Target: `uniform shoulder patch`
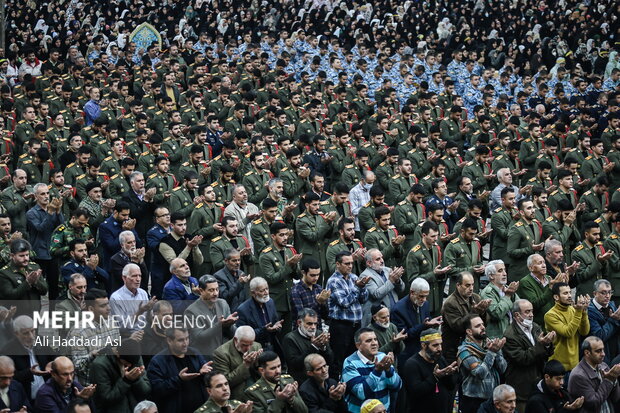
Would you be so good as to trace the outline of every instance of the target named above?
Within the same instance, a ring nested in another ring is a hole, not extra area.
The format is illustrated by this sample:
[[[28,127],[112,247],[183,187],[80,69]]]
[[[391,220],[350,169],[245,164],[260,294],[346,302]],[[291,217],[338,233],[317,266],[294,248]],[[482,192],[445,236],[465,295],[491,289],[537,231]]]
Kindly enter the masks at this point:
[[[502,208],[503,207],[500,207],[494,210],[495,213],[501,212]]]
[[[258,225],[262,223],[262,219],[259,218],[259,219],[252,221],[253,224]]]
[[[329,200],[324,200],[326,201],[322,201],[321,200],[320,205],[329,205]]]
[[[449,242],[452,244],[455,244],[459,242],[460,242],[460,238],[456,237],[458,238],[456,238]]]
[[[392,180],[400,178],[400,174],[398,174],[394,175],[391,179],[394,179]]]
[[[349,165],[345,166],[345,170],[346,169],[354,168],[354,165]]]
[[[82,179],[86,177],[86,174],[82,174],[76,177],[77,180]]]
[[[611,234],[610,237],[612,239],[618,239],[618,235],[614,234]]]
[[[599,216],[599,218],[597,218],[593,221],[598,224],[599,224],[603,221],[602,220]]]
[[[306,213],[305,212],[299,215],[298,214],[298,218],[302,218],[306,216]]]
[[[591,194],[591,190],[589,190],[583,193],[585,194],[582,195],[590,195]]]
[[[60,225],[57,229],[57,231],[63,231],[67,228],[63,225]]]
[[[591,160],[592,158],[592,156],[589,156],[584,159],[586,160]]]
[[[523,222],[518,222],[514,225],[517,227],[519,227],[523,226]]]
[[[580,245],[575,248],[575,251],[580,251],[584,248],[583,245],[583,244]]]
[[[553,196],[555,195],[560,191],[556,190],[554,191],[549,195]]]
[[[211,242],[216,242],[218,241],[223,237],[219,236],[217,237],[216,237],[212,239],[211,238]]]
[[[416,252],[421,249],[421,247],[418,243],[418,245],[414,246],[411,251],[414,252]]]
[[[370,233],[376,231],[376,227],[372,227],[374,228],[369,229],[368,233]]]
[[[469,161],[466,165],[468,166],[472,166],[473,165],[473,161]]]
[[[264,253],[267,253],[271,251],[272,249],[272,247],[268,247],[264,249],[260,252]]]
[[[404,201],[401,201],[397,204],[400,205],[406,205],[406,200],[402,200]]]
[[[333,241],[328,245],[330,246],[334,246],[338,244],[340,240],[338,239]]]
[[[551,216],[547,218],[546,221],[551,222],[555,219],[553,218],[555,217]]]
[[[183,187],[179,186],[177,187],[172,190],[173,192],[181,190],[182,188]]]
[[[150,177],[147,178],[151,179],[154,179],[157,175],[157,173],[154,173],[148,176]]]
[[[197,209],[201,208],[204,204],[202,202],[200,203],[197,205],[196,204],[196,209]]]
[[[112,156],[109,156],[105,158],[104,157],[104,161],[107,161],[112,160]]]

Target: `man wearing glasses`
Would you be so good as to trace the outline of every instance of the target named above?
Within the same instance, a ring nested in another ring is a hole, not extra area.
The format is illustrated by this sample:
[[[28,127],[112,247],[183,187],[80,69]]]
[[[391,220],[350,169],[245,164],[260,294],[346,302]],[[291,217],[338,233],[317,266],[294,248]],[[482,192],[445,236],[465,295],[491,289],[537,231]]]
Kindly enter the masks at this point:
[[[604,360],[609,366],[611,361],[620,353],[619,348],[618,333],[620,330],[620,311],[611,299],[614,292],[609,281],[605,279],[601,279],[594,282],[593,299],[588,307],[588,315],[590,323],[590,334],[599,338],[604,342],[605,357]]]

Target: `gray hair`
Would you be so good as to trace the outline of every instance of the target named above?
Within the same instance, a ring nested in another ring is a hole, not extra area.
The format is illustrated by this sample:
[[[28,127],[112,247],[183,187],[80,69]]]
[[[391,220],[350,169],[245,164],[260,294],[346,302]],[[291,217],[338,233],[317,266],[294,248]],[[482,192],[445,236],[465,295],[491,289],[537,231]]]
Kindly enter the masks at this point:
[[[233,187],[232,193],[235,194],[237,190],[241,188],[245,189],[245,186],[241,184],[235,184]]]
[[[269,284],[267,282],[264,278],[260,277],[254,277],[256,278],[252,278],[249,284],[249,288],[251,292],[262,286],[267,285]]]
[[[218,283],[217,279],[212,275],[208,274],[205,274],[198,280],[199,284],[199,288],[204,289],[205,289],[207,284]]]
[[[493,401],[495,402],[499,402],[504,401],[507,396],[511,394],[516,394],[515,390],[512,386],[505,384],[499,384],[493,391]]]
[[[135,236],[133,232],[129,230],[124,230],[126,231],[122,231],[119,235],[119,242],[121,245],[125,243],[125,239],[130,236],[133,236],[135,240]]]
[[[305,370],[309,372],[313,370],[313,366],[312,365],[313,361],[317,359],[319,357],[323,357],[319,354],[315,353],[312,353],[307,355],[304,359],[304,364]]]
[[[48,189],[48,185],[44,183],[37,183],[33,188],[33,192],[38,192],[40,188],[43,188]]]
[[[489,277],[496,274],[498,270],[496,265],[505,265],[505,263],[501,260],[492,260],[486,265],[485,270],[485,274],[488,278]]]
[[[70,285],[75,285],[77,282],[78,281],[82,279],[86,279],[84,275],[80,273],[75,273],[70,276],[69,286]]]
[[[236,330],[234,334],[234,338],[238,340],[245,339],[249,339],[254,340],[256,336],[255,330],[250,326],[241,326],[236,329]]]
[[[229,260],[232,256],[239,255],[240,255],[240,251],[235,248],[229,248],[224,251],[224,260]]]
[[[136,269],[141,272],[141,267],[134,263],[127,263],[123,268],[122,272],[122,276],[124,277],[128,276],[130,271]]]
[[[375,176],[375,174],[373,171],[369,170],[364,170],[363,173],[363,179],[366,183],[370,178]]]
[[[7,356],[0,356],[0,368],[4,368],[15,369],[14,361],[9,357]]]
[[[152,313],[155,314],[159,313],[164,308],[168,309],[168,308],[172,309],[172,306],[170,302],[166,300],[159,300],[154,303],[152,310]]]
[[[314,310],[310,308],[303,308],[298,314],[297,320],[303,320],[307,317],[313,317],[311,318],[318,317],[318,316],[315,310]]]
[[[380,250],[376,248],[372,248],[368,250],[367,251],[365,255],[365,262],[367,263],[372,261],[373,259],[373,255],[376,253],[380,253]]]
[[[542,258],[543,257],[539,254],[535,253],[528,256],[526,263],[526,264],[528,268],[532,265],[533,261],[537,256]]]
[[[33,319],[29,316],[26,315],[22,315],[17,317],[13,320],[13,330],[16,332],[23,329],[30,329],[34,328],[34,323]]]
[[[426,280],[422,278],[415,278],[411,283],[410,287],[410,291],[413,292],[430,291],[430,286],[427,280]]]
[[[129,179],[130,179],[130,183],[133,183],[135,180],[136,179],[141,176],[143,177],[145,175],[141,172],[139,171],[135,171],[131,173]]]
[[[593,285],[593,290],[594,292],[598,291],[599,287],[602,285],[606,286],[611,287],[611,283],[608,280],[604,279],[598,279],[600,280],[596,280]]]
[[[268,185],[269,189],[274,188],[276,184],[284,182],[279,178],[273,178],[268,181]]]
[[[157,406],[154,402],[147,400],[143,400],[134,407],[133,413],[142,413],[154,407],[157,408]]]
[[[546,241],[545,242],[544,247],[544,251],[545,255],[548,255],[551,251],[552,248],[559,246],[563,248],[563,246],[561,242],[555,239],[551,239]]]
[[[521,311],[521,304],[528,303],[530,303],[530,301],[522,298],[514,301],[512,308],[512,313],[520,313]]]
[[[503,171],[507,170],[510,174],[510,169],[508,168],[501,168],[497,171],[496,175],[499,182],[500,178],[500,176],[503,176]]]

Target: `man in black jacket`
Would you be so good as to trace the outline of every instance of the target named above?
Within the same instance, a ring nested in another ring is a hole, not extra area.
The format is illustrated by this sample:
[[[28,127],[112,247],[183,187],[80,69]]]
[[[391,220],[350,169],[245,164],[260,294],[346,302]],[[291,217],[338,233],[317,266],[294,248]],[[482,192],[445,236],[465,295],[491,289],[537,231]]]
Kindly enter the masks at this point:
[[[130,208],[130,216],[137,220],[135,230],[141,240],[145,240],[147,231],[153,225],[153,213],[156,206],[154,202],[154,197],[156,192],[156,188],[152,188],[145,192],[145,179],[143,173],[135,171],[131,174],[129,179],[131,188],[122,195],[122,201],[126,202]]]
[[[538,382],[534,391],[527,403],[524,413],[547,413],[552,411],[556,413],[568,413],[579,410],[585,401],[583,396],[571,401],[571,397],[563,386],[566,372],[562,364],[556,360],[550,360],[544,367],[543,371],[544,375],[543,379]]]
[[[347,386],[329,377],[329,366],[322,355],[314,353],[307,355],[304,359],[304,364],[306,373],[309,378],[302,383],[299,390],[301,396],[309,411],[313,412],[317,411],[324,412],[344,413],[348,412],[347,405],[343,396]]]

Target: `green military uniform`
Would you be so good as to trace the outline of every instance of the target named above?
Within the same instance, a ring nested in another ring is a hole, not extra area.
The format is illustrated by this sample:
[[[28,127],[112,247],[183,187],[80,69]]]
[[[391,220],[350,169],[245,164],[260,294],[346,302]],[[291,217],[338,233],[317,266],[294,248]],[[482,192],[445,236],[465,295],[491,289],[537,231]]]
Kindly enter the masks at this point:
[[[346,201],[339,207],[335,203],[332,196],[328,199],[320,202],[320,211],[325,214],[332,212],[336,212],[338,216],[331,224],[332,230],[329,235],[330,241],[338,237],[339,236],[338,227],[338,222],[343,218],[352,218],[351,207],[348,201]]]
[[[441,158],[444,162],[446,166],[445,171],[445,176],[447,181],[448,193],[456,192],[457,188],[456,182],[462,171],[461,167],[458,165],[463,162],[463,158],[459,155],[455,157],[445,155]]]
[[[242,120],[231,116],[231,117],[227,118],[225,122],[224,123],[224,130],[231,133],[234,136],[236,132],[240,131],[243,127]]]
[[[387,160],[379,164],[374,170],[379,185],[383,188],[386,193],[389,191],[389,182],[395,174],[395,166],[390,164]]]
[[[149,154],[149,145],[145,143],[140,144],[137,140],[132,140],[125,146],[126,152],[131,158],[137,161],[143,154]]]
[[[386,202],[392,205],[400,202],[404,200],[410,192],[411,188],[416,182],[416,176],[412,174],[408,177],[406,177],[400,174],[395,174],[392,178],[389,183],[388,188],[389,188],[386,194]]]
[[[355,166],[357,165],[347,165],[344,170],[340,179],[340,182],[344,183],[350,189],[359,183],[363,178],[362,172]]]
[[[93,177],[88,173],[81,175],[76,178],[76,196],[78,200],[84,200],[87,196],[86,190],[86,186],[91,182],[96,182],[103,183],[109,180],[108,175],[102,172],[98,172],[97,177]]]
[[[478,162],[474,161],[469,161],[463,169],[462,176],[468,177],[471,179],[473,186],[473,192],[480,193],[489,189],[489,182],[484,176],[492,173],[491,167],[489,163],[485,163],[481,166]]]
[[[608,175],[610,179],[609,180],[610,185],[609,192],[613,192],[620,187],[620,151],[615,149],[611,149],[607,154],[608,159],[610,162],[614,162],[614,168],[610,171]]]
[[[34,197],[30,200],[25,200],[23,196],[28,194],[33,193],[32,187],[28,185],[22,192],[18,192],[13,184],[2,191],[0,198],[0,205],[6,210],[6,214],[11,218],[12,228],[13,231],[19,231],[27,235],[27,225],[26,212],[34,203]]]
[[[253,221],[250,231],[251,238],[253,242],[254,246],[254,251],[259,252],[263,251],[266,247],[272,246],[272,241],[270,231],[270,225],[264,217]]]
[[[603,245],[605,251],[612,251],[613,254],[607,263],[607,279],[612,285],[613,295],[612,300],[617,303],[620,298],[620,234],[614,231],[604,240]]]
[[[609,192],[607,191],[600,195],[597,195],[593,190],[585,191],[579,200],[579,203],[586,203],[586,209],[582,213],[581,218],[581,222],[587,222],[595,220],[598,217],[604,212],[608,205],[610,200],[609,197]]]
[[[241,402],[235,400],[229,399],[224,407],[219,406],[211,399],[210,399],[193,412],[196,413],[222,413],[224,408],[225,410],[230,406],[230,411],[234,411],[238,406],[242,404]]]
[[[25,160],[22,164],[21,168],[25,171],[28,177],[28,182],[33,183],[45,183],[49,182],[49,174],[50,170],[53,165],[48,161],[44,162],[40,165],[37,165],[34,161],[30,160]]]
[[[118,200],[122,197],[123,193],[124,193],[130,189],[130,185],[127,179],[123,175],[119,173],[111,176],[108,191],[111,198]]]
[[[526,262],[528,256],[535,253],[532,247],[533,244],[538,244],[544,241],[542,234],[542,223],[534,219],[529,225],[522,219],[508,230],[507,251],[508,277],[510,282],[519,280],[529,273]]]
[[[428,160],[428,152],[424,152],[413,149],[407,153],[407,158],[411,160],[412,164],[412,173],[419,177],[420,176],[424,176],[430,173],[432,167],[430,162]]]
[[[184,185],[182,185],[172,189],[171,195],[168,201],[169,206],[171,211],[183,213],[188,219],[195,207],[194,198],[186,188]]]
[[[168,125],[170,121],[168,114],[162,110],[158,110],[154,115],[150,123],[151,128],[161,136],[163,136],[168,128]]]
[[[320,122],[316,120],[311,122],[306,119],[302,119],[298,124],[295,132],[295,136],[298,137],[304,134],[311,136],[313,136],[320,133],[321,127]]]
[[[467,271],[471,273],[474,277],[474,292],[479,291],[479,281],[480,275],[475,274],[473,268],[482,264],[482,247],[479,241],[474,240],[469,244],[458,237],[449,242],[444,252],[443,265],[452,267],[448,274],[450,278],[449,290],[450,294],[456,289],[456,277],[460,272]]]
[[[224,184],[220,181],[216,181],[210,185],[213,189],[216,195],[216,201],[226,205],[232,201],[232,192],[234,187],[234,183]]]
[[[591,156],[586,157],[584,162],[582,163],[579,171],[583,179],[590,179],[590,182],[588,183],[588,187],[592,187],[595,183],[596,179],[601,176],[607,176],[603,168],[603,167],[609,164],[609,159],[605,156],[601,156],[597,158],[591,155]]]
[[[513,215],[515,211],[508,210],[503,207],[495,209],[491,219],[492,236],[491,241],[491,255],[492,259],[505,259],[507,254],[507,249],[508,231],[514,222]]]
[[[98,160],[104,159],[113,154],[111,143],[106,139],[100,141],[96,144],[91,143],[91,146],[94,146],[94,153]]]
[[[396,267],[402,265],[404,249],[402,244],[395,246],[392,244],[392,240],[399,235],[395,226],[391,226],[385,231],[376,226],[369,229],[364,238],[364,245],[368,250],[374,248],[378,249],[383,255],[385,266],[390,267]]]
[[[286,261],[290,259],[296,254],[296,250],[292,247],[286,247],[282,251],[278,251],[274,246],[269,246],[261,251],[258,259],[259,267],[258,275],[264,278],[269,283],[269,292],[270,296],[274,301],[279,318],[284,319],[284,328],[289,332],[292,321],[291,314],[290,294],[293,286],[293,279],[300,279],[300,272],[297,264],[293,266],[288,265]]]
[[[309,190],[310,186],[308,179],[301,178],[291,167],[287,167],[282,169],[279,176],[281,180],[282,178],[284,189],[284,194],[286,198],[299,205],[302,194],[303,195]]]
[[[229,239],[225,236],[218,236],[212,239],[209,248],[209,253],[213,267],[214,272],[224,267],[224,254],[226,250],[234,248],[240,251],[245,248],[250,248],[250,243],[247,238],[242,235],[238,235],[233,239]],[[250,254],[242,257],[242,270],[247,273],[249,272],[248,268],[252,265],[254,261],[252,255]],[[236,244],[236,248],[233,244],[234,241]]]
[[[537,155],[534,167],[537,172],[540,163],[544,161],[551,165],[551,171],[550,175],[553,180],[556,177],[558,168],[561,162],[557,154],[552,157],[545,153]]]
[[[442,219],[438,225],[439,231],[439,236],[437,242],[441,247],[444,251],[448,241],[443,242],[440,238],[450,234],[450,232],[447,223]],[[418,244],[422,241],[422,227],[428,219],[421,222],[416,226],[413,237],[414,246]]]
[[[213,228],[213,225],[220,222],[223,215],[224,208],[222,204],[216,203],[210,206],[205,203],[199,203],[192,211],[187,223],[187,232],[193,236],[202,235],[203,239],[199,246],[204,259],[202,264],[198,268],[200,274],[209,274],[213,273],[212,260],[210,253],[210,247],[211,241],[219,232]]]
[[[170,173],[168,173],[164,176],[157,172],[148,176],[146,183],[146,191],[152,188],[156,188],[156,193],[153,200],[156,205],[167,206],[169,205],[169,199],[165,198],[165,192],[171,193],[177,184],[176,178]]]
[[[542,146],[540,141],[530,138],[526,138],[528,139],[523,140],[520,148],[519,154],[519,158],[523,167],[529,171],[523,176],[523,179],[528,179],[532,177],[536,174],[535,166],[537,157],[539,153]]]
[[[121,172],[120,160],[113,157],[115,156],[109,156],[104,158],[101,164],[101,171],[105,173],[109,176],[115,175]]]
[[[155,170],[155,163],[156,155],[149,150],[140,154],[138,160],[137,158],[138,163],[137,168],[138,171],[143,172],[143,174],[149,174]],[[157,156],[163,156],[163,153],[160,152]]]
[[[443,296],[446,280],[446,274],[440,275],[434,274],[434,269],[438,266],[442,264],[442,254],[441,247],[436,244],[427,249],[423,243],[419,243],[412,248],[407,255],[406,260],[406,279],[405,284],[408,285],[416,278],[423,278],[430,284],[429,306],[429,310],[433,317],[439,315],[443,301]]]
[[[206,120],[205,111],[201,109],[197,110],[193,107],[189,107],[183,111],[181,120],[183,124],[188,125],[196,125],[200,122],[205,122]]]
[[[332,187],[337,183],[341,181],[344,171],[347,165],[352,165],[354,161],[353,157],[347,155],[347,150],[339,146],[332,146],[328,149],[328,153],[333,157],[330,163],[332,174]]]
[[[41,297],[47,294],[48,286],[43,273],[39,278],[36,283],[32,286],[26,282],[26,274],[41,268],[32,259],[26,268],[22,268],[18,269],[11,259],[9,263],[0,269],[0,302],[9,303],[13,300],[19,300],[16,316],[21,315],[29,315],[31,318],[34,311],[39,311],[41,307]]]
[[[319,262],[323,271],[327,268],[325,252],[329,241],[328,237],[331,233],[332,229],[332,224],[326,221],[322,215],[312,215],[306,211],[298,216],[295,225],[295,244],[299,253],[303,254],[304,259],[312,257]]]
[[[461,126],[459,122],[449,118],[444,118],[440,123],[440,128],[441,138],[444,142],[450,140],[456,142],[462,148],[464,144],[464,136],[461,132]]]
[[[275,396],[275,387],[279,386],[281,389],[295,381],[292,376],[285,374],[281,374],[279,384],[272,384],[261,378],[253,385],[246,389],[245,393],[249,401],[253,401],[253,413],[307,413],[308,410],[298,391],[295,395],[292,403],[279,399]]]
[[[73,227],[69,224],[62,224],[55,229],[52,234],[51,239],[50,252],[52,256],[59,257],[63,259],[70,259],[70,254],[69,243],[75,239],[80,239],[86,241],[93,238],[93,233],[88,225],[83,228],[78,229]]]
[[[569,192],[565,192],[560,188],[549,194],[548,203],[549,208],[554,212],[557,208],[557,204],[560,199],[568,199],[571,203],[574,209],[578,205],[577,191],[573,189]]]
[[[24,146],[29,140],[35,136],[34,126],[24,120],[20,120],[15,128],[14,135],[15,151],[18,155],[23,153]]]
[[[404,251],[408,251],[415,246],[414,235],[417,227],[420,222],[424,221],[425,217],[425,207],[420,203],[414,204],[406,198],[395,206],[393,213],[393,219],[394,225],[399,232],[401,234],[405,236],[405,240],[403,246]]]
[[[580,265],[573,277],[577,283],[576,288],[577,295],[593,294],[593,282],[599,279],[606,278],[607,270],[607,262],[601,263],[596,257],[606,252],[601,242],[590,248],[586,241],[582,241],[571,253],[571,260],[579,263]]]
[[[268,170],[264,170],[259,173],[257,170],[253,169],[246,173],[243,178],[241,183],[245,188],[247,192],[249,202],[258,205],[269,195],[267,184],[273,176]]]
[[[332,241],[327,248],[326,256],[327,264],[327,274],[333,274],[335,270],[336,255],[340,252],[344,251],[348,251],[352,253],[359,249],[364,247],[361,241],[355,238],[350,244],[346,244],[340,237],[339,239]],[[363,260],[361,261],[355,260],[353,264],[353,274],[361,274],[364,269],[364,264]]]
[[[593,221],[598,224],[600,229],[601,229],[601,239],[604,239],[603,240],[610,235],[613,231],[611,222],[607,219],[605,217],[605,213],[604,213]]]
[[[75,186],[77,177],[86,173],[87,172],[85,167],[83,167],[76,163],[72,163],[66,166],[64,173],[65,182],[70,185]]]

